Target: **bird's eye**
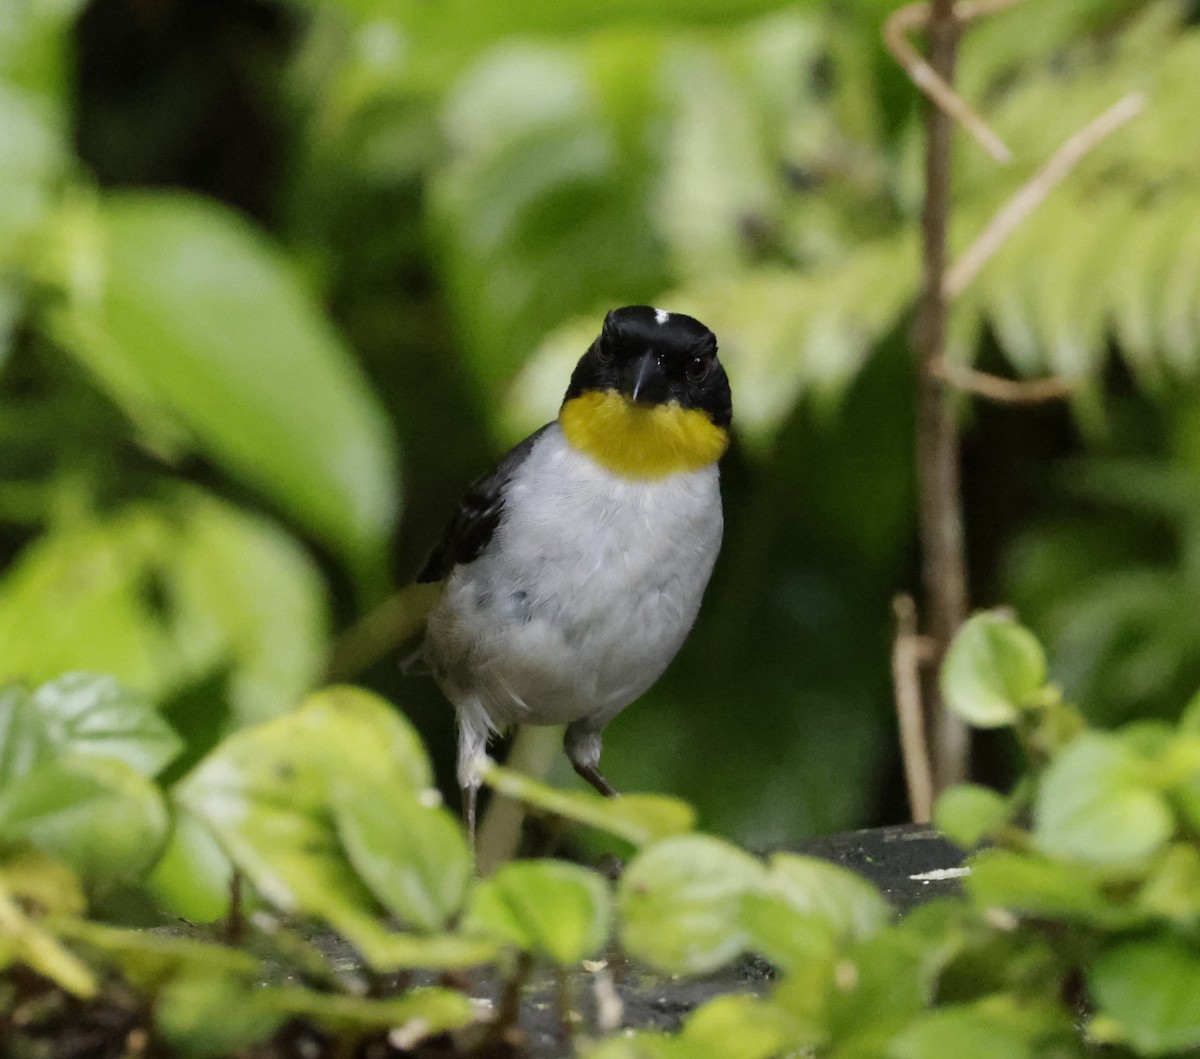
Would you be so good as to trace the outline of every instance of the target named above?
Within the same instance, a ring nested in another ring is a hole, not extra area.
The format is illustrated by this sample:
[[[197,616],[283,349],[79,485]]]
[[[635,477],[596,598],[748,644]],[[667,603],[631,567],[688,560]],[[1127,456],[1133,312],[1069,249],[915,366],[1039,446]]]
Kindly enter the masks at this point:
[[[609,365],[613,360],[614,355],[611,348],[603,342],[597,342],[595,349],[595,353],[596,361],[601,365]]]
[[[712,357],[707,355],[703,355],[692,358],[687,368],[686,372],[688,379],[694,383],[700,382],[707,376],[712,364]]]

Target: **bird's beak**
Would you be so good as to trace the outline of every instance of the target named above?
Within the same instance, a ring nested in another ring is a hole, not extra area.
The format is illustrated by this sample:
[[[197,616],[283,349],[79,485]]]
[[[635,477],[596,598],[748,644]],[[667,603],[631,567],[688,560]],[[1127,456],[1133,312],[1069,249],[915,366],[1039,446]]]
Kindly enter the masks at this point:
[[[625,366],[620,378],[620,391],[634,401],[648,403],[665,401],[667,396],[667,384],[657,357],[653,352],[648,351]]]

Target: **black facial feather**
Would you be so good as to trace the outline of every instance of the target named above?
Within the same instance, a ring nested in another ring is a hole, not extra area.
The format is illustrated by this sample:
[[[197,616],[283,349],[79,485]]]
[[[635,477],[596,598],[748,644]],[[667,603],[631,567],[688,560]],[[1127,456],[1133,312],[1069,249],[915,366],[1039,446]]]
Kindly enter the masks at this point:
[[[664,314],[649,306],[632,306],[608,312],[600,335],[576,365],[564,401],[590,391],[628,390],[631,370],[641,361],[653,369],[644,394],[646,401],[675,402],[683,407],[702,411],[718,426],[728,429],[732,414],[730,389],[727,376],[717,356],[717,338],[708,328],[690,316],[676,313]],[[502,516],[504,487],[547,427],[543,427],[512,449],[492,472],[477,480],[469,488],[437,547],[433,550],[415,579],[419,583],[439,581],[446,577],[455,565],[473,561],[486,549]]]
[[[733,414],[728,379],[718,358],[716,337],[707,327],[687,314],[665,313],[648,306],[631,306],[608,312],[601,333],[574,369],[564,402],[590,391],[628,391],[630,374],[648,355],[653,359],[654,377],[645,388],[644,399],[651,402],[677,402],[681,407],[703,411],[716,425],[728,429]]]
[[[478,479],[470,486],[441,540],[431,553],[414,580],[420,583],[434,582],[444,579],[455,565],[470,562],[479,556],[491,540],[502,514],[504,488],[522,461],[527,457],[535,442],[547,428],[548,423],[509,451],[493,472]]]

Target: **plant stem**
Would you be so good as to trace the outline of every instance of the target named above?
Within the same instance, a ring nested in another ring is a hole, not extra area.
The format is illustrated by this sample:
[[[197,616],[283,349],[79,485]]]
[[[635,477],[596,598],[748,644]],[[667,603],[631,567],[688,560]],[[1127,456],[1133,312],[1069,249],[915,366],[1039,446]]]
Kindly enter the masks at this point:
[[[918,358],[917,461],[922,569],[927,627],[933,643],[933,656],[924,673],[923,696],[931,736],[934,783],[938,791],[965,777],[969,747],[966,727],[943,707],[937,685],[937,672],[950,639],[967,614],[967,587],[961,490],[959,438],[954,413],[937,371],[945,355],[947,304],[942,281],[947,264],[947,235],[950,201],[953,118],[938,106],[926,105],[925,201],[923,211],[923,289],[918,311],[916,338]],[[927,28],[929,65],[948,86],[953,83],[959,28],[951,0],[932,0]]]

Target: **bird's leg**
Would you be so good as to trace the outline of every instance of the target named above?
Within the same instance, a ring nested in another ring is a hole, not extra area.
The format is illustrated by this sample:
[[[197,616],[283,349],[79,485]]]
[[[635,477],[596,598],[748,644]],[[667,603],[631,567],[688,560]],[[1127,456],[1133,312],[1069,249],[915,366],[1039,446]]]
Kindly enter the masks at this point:
[[[477,794],[480,783],[480,769],[486,758],[486,750],[490,730],[481,711],[460,709],[458,713],[459,730],[458,734],[457,777],[462,795],[464,820],[471,849],[475,848]]]
[[[462,806],[464,822],[470,847],[473,851],[475,847],[476,823],[476,810],[478,786],[473,784],[462,787]]]
[[[585,722],[576,721],[567,726],[564,737],[564,750],[576,772],[600,793],[608,798],[619,794],[601,772],[598,767],[602,746],[602,735],[600,729],[591,727]]]

